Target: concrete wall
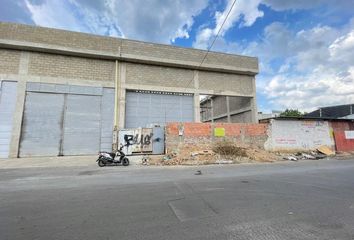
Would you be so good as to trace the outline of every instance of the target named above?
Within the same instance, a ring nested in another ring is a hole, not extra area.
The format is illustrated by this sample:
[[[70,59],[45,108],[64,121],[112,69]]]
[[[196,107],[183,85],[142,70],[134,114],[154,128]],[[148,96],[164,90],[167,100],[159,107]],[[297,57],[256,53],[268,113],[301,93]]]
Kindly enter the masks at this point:
[[[305,120],[301,121],[291,120],[271,120],[268,131],[269,137],[265,145],[265,149],[272,151],[294,151],[313,150],[320,146],[327,146],[334,149],[334,141],[331,132],[329,124],[327,121],[319,121]]]

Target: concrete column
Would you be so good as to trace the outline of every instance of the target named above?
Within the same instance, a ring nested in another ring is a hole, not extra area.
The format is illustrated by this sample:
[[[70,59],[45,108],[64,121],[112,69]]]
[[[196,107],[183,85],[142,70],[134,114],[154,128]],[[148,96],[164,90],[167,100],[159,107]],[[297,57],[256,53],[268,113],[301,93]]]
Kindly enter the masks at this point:
[[[125,126],[125,117],[126,97],[126,90],[125,86],[126,78],[126,64],[123,62],[122,61],[119,65],[119,80],[118,99],[118,127],[119,129],[123,129]]]
[[[19,154],[19,148],[21,133],[22,121],[24,109],[26,90],[26,84],[27,82],[25,77],[28,73],[29,58],[30,52],[22,52],[20,57],[19,70],[19,78],[17,84],[17,93],[15,110],[13,118],[12,134],[10,143],[9,156],[11,158],[17,158]]]
[[[210,100],[211,112],[211,122],[214,123],[214,108],[213,103],[213,99],[211,96]]]
[[[229,96],[226,96],[226,101],[227,111],[227,115],[228,123],[231,123],[230,109]]]
[[[199,122],[201,121],[200,116],[200,95],[199,93],[195,93],[194,96],[194,120],[195,122]]]
[[[201,121],[200,114],[200,102],[199,85],[199,73],[196,69],[194,72],[194,86],[195,90],[194,95],[194,120],[195,122],[199,122]]]
[[[257,107],[256,90],[256,84],[255,77],[252,78],[253,94],[254,95],[253,98],[251,100],[251,115],[252,113],[251,119],[253,123],[258,123],[258,112]]]

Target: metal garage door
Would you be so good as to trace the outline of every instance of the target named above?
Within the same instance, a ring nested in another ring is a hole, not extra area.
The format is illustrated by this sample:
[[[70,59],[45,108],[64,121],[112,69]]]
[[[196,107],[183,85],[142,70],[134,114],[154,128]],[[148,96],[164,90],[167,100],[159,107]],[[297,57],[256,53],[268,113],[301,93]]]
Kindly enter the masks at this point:
[[[72,95],[67,95],[64,125],[63,148],[63,155],[76,155],[95,154],[99,151],[100,145],[100,130],[101,100],[100,96]]]
[[[101,110],[101,143],[100,150],[103,151],[111,151],[112,149],[113,130],[114,112],[114,96],[115,92],[114,89],[104,88],[103,90]]]
[[[112,143],[112,135],[114,107],[114,89],[98,87],[90,87],[56,84],[32,83],[27,83],[27,90],[20,148],[20,156],[46,156],[95,154],[100,150],[111,151]]]
[[[0,84],[0,158],[7,158],[9,154],[9,147],[10,145],[13,122],[13,116],[15,109],[17,93],[17,82],[3,81]]]
[[[33,92],[27,92],[26,97],[24,114],[22,127],[22,131],[20,149],[20,157],[25,156],[58,156],[60,151],[61,137],[62,131],[64,102],[64,94],[41,93]]]
[[[175,95],[166,93],[160,94],[149,93],[133,92],[127,92],[126,97],[126,108],[125,127],[130,128],[145,127],[151,124],[159,124],[163,125],[167,122],[191,122],[194,120],[193,101],[193,96],[189,95]]]

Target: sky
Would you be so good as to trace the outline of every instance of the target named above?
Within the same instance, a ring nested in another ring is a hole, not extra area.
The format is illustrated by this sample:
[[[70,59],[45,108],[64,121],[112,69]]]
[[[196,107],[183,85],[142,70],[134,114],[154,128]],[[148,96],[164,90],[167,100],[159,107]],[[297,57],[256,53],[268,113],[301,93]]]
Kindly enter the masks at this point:
[[[259,58],[260,73],[256,76],[258,110],[265,112],[290,108],[306,112],[325,106],[354,103],[354,0],[237,0],[211,50],[242,55],[254,56]],[[233,0],[68,0],[0,0],[0,21],[13,22],[90,33],[193,48],[206,49],[210,47],[232,5]]]

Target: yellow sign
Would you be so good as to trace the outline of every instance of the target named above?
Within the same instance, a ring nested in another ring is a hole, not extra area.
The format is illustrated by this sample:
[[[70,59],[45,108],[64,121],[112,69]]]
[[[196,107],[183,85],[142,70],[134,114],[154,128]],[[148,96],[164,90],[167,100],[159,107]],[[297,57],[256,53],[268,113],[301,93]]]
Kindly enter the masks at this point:
[[[217,137],[224,137],[225,135],[225,129],[223,128],[214,128],[214,136]]]

